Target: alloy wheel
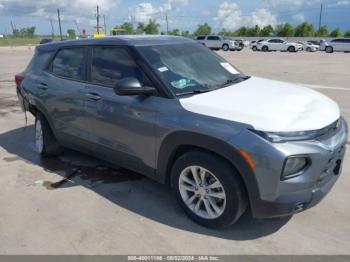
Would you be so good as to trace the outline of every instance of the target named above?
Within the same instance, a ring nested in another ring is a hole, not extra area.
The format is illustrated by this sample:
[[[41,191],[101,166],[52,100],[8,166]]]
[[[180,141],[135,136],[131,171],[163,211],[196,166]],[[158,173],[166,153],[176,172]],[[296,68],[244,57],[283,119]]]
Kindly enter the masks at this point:
[[[200,166],[189,166],[182,171],[180,175],[178,184],[181,197],[184,202],[190,210],[198,216],[207,219],[215,219],[222,215],[225,209],[226,203],[226,196],[224,188],[221,183],[215,175],[206,169]]]

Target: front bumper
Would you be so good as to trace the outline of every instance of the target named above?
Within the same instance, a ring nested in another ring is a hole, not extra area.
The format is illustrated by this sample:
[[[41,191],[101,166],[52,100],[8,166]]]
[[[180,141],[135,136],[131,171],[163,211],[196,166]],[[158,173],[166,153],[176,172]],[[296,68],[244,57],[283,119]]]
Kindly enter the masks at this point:
[[[322,137],[311,140],[301,141],[293,141],[281,143],[272,143],[257,135],[244,132],[232,141],[235,145],[246,151],[255,163],[256,167],[251,173],[242,174],[242,177],[246,184],[253,216],[257,218],[263,218],[287,216],[302,211],[315,205],[328,193],[340,175],[346,147],[347,135],[348,130],[345,120],[341,118],[341,124],[339,128]],[[281,175],[286,158],[297,155],[308,156],[311,160],[311,164],[305,169],[301,175],[285,180],[281,180]],[[246,178],[250,178],[249,185]]]
[[[252,207],[252,211],[255,218],[266,218],[286,216],[301,212],[318,204],[327,194],[331,189],[339,177],[340,175],[345,152],[347,146],[342,145],[338,150],[328,161],[330,163],[312,187],[299,191],[281,193],[275,200],[271,201],[257,200]]]

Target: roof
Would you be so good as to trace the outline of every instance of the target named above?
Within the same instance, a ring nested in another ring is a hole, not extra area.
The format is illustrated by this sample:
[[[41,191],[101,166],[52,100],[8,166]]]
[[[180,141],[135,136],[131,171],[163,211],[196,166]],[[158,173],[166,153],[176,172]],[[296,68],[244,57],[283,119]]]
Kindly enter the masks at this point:
[[[53,42],[37,46],[40,50],[50,50],[55,49],[59,47],[78,46],[85,45],[111,45],[134,46],[141,46],[162,45],[190,43],[196,42],[193,40],[188,38],[177,36],[150,35],[122,35],[118,36],[114,36],[98,38],[73,40]]]

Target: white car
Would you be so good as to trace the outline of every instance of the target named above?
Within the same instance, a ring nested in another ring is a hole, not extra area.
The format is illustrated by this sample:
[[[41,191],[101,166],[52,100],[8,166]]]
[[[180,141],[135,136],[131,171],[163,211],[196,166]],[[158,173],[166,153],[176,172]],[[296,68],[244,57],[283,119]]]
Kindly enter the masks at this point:
[[[327,53],[340,52],[350,52],[350,38],[340,38],[338,39],[332,39],[334,40],[324,42],[324,44],[323,51],[324,49]]]
[[[275,38],[273,39],[268,39],[257,44],[257,49],[265,52],[270,51],[281,51],[296,52],[303,49],[303,45],[293,42],[287,42],[286,40],[282,39]]]
[[[309,52],[315,52],[319,50],[320,46],[308,41],[309,42],[301,42],[299,43],[303,45],[303,50]]]

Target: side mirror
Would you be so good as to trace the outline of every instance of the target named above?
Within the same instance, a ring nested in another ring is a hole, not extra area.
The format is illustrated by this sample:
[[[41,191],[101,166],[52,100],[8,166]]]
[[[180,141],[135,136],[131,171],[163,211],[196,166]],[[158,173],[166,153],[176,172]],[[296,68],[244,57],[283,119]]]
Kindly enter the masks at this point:
[[[117,95],[123,96],[140,95],[151,95],[155,93],[155,88],[151,87],[142,86],[138,79],[134,77],[128,77],[117,81],[113,87],[114,91]]]

